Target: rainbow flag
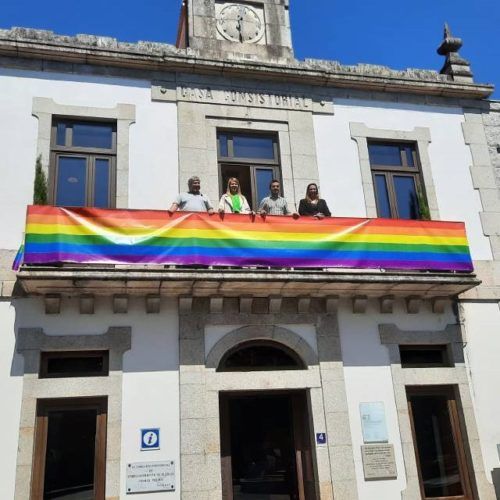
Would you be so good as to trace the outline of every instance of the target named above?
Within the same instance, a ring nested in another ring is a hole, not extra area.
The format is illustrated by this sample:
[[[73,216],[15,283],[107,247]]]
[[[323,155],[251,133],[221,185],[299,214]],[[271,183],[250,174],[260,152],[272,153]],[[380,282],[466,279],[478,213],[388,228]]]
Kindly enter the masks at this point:
[[[311,267],[404,270],[453,271],[471,272],[473,268],[464,223],[452,222],[382,219],[330,218],[319,220],[303,217],[297,220],[290,217],[269,216],[265,218],[246,215],[226,215],[222,218],[216,214],[178,212],[172,215],[165,211],[141,210],[107,210],[91,208],[65,208],[42,206],[28,206],[24,259],[24,264],[50,264],[67,263],[90,264],[139,264],[232,266]]]
[[[20,268],[23,262],[24,256],[24,244],[21,244],[21,245],[15,257],[14,261],[12,265],[12,270],[17,272]]]

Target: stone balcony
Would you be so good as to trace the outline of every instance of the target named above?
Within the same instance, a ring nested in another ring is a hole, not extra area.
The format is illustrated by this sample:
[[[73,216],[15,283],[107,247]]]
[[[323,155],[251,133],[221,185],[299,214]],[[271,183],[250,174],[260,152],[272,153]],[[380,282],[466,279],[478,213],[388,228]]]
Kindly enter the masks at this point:
[[[481,283],[473,273],[463,224],[432,221],[408,221],[332,218],[321,221],[305,218],[296,220],[286,217],[252,217],[248,215],[216,215],[122,210],[76,209],[28,207],[24,261],[17,274],[18,293],[26,296],[61,297],[137,296],[150,297],[241,297],[270,298],[275,297],[329,299],[340,297],[361,301],[374,297],[389,302],[394,299],[439,301],[451,299]]]

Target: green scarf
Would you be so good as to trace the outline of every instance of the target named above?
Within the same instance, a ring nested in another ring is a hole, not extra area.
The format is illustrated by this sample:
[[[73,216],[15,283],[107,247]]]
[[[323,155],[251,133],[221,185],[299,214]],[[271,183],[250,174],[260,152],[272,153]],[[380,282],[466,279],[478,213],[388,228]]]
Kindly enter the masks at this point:
[[[241,212],[242,202],[241,197],[237,194],[235,195],[231,195],[232,205],[234,214],[235,213],[239,213]]]

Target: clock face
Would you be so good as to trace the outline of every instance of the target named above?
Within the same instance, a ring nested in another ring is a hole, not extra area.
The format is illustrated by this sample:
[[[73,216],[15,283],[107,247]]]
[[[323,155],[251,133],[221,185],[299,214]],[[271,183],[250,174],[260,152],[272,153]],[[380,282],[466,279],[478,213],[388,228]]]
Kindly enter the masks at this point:
[[[234,42],[245,43],[256,43],[261,39],[264,33],[264,25],[258,12],[250,6],[237,4],[228,4],[220,11],[217,22],[217,28],[220,34],[226,39]]]

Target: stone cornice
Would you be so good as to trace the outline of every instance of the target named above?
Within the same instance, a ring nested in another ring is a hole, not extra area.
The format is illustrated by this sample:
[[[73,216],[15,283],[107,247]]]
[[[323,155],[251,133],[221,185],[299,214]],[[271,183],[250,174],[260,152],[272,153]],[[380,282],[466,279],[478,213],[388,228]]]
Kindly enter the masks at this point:
[[[118,294],[139,295],[158,294],[171,297],[186,296],[206,297],[247,295],[261,297],[276,295],[291,297],[312,295],[316,297],[339,296],[358,296],[377,298],[388,295],[402,297],[410,296],[428,299],[439,297],[453,298],[481,283],[474,274],[451,273],[389,272],[377,270],[346,270],[338,269],[309,271],[305,270],[227,269],[196,269],[182,268],[176,269],[126,268],[108,268],[87,266],[79,267],[59,267],[23,266],[17,274],[19,291],[29,296],[90,294],[110,296]]]
[[[337,62],[308,59],[304,61],[277,60],[269,62],[239,58],[236,53],[220,59],[206,58],[200,52],[189,49],[178,49],[171,45],[151,42],[123,43],[112,38],[87,35],[78,35],[74,37],[57,35],[47,31],[18,28],[10,30],[0,30],[0,56],[46,61],[156,71],[172,71],[216,75],[227,77],[241,77],[317,86],[355,89],[371,91],[394,92],[472,99],[484,99],[491,95],[494,89],[493,85],[455,82],[434,71],[411,69],[400,71],[381,66],[367,65],[345,66]]]

